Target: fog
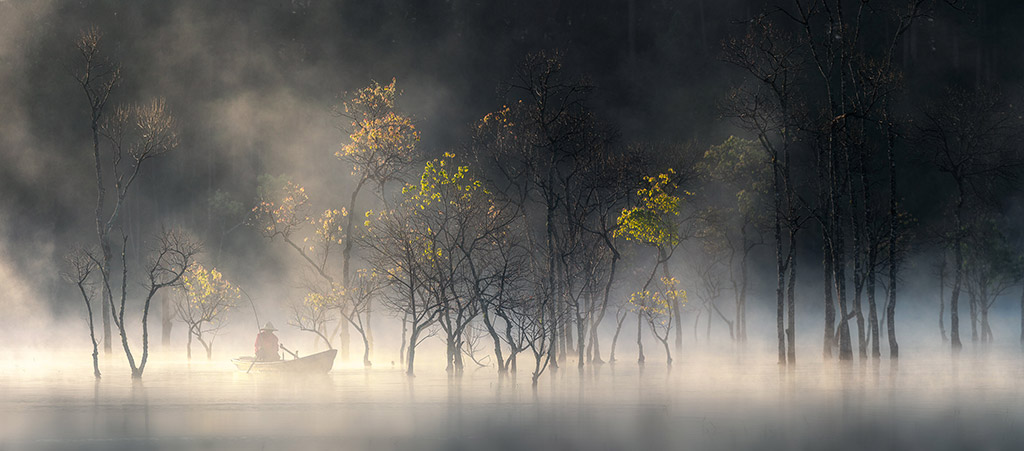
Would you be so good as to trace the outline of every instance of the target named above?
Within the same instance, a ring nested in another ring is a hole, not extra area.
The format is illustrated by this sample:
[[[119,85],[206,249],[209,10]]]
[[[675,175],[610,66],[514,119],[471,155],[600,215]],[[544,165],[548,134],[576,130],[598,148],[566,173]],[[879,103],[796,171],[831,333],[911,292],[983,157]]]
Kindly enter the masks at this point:
[[[351,1],[165,2],[0,0],[0,412],[0,449],[1000,449],[1021,447],[1024,415],[1024,213],[1021,209],[1024,156],[1022,5],[1011,1],[898,1],[859,9],[856,2],[769,0],[482,2]],[[326,375],[238,371],[230,359],[253,355],[256,335],[270,321],[285,348],[303,357],[334,348],[340,353]]]
[[[0,379],[7,388],[0,403],[6,413],[0,443],[5,449],[257,449],[279,447],[294,449],[707,449],[864,449],[912,449],[1013,448],[1022,438],[1020,428],[1021,364],[1015,350],[961,358],[953,366],[948,358],[905,358],[896,371],[887,363],[861,369],[807,362],[785,372],[770,358],[751,353],[728,357],[692,356],[669,371],[662,365],[648,365],[640,374],[634,365],[621,364],[588,369],[581,375],[571,369],[547,377],[537,392],[517,378],[496,379],[487,369],[470,371],[455,381],[444,376],[443,368],[435,368],[410,381],[398,370],[338,368],[327,375],[291,378],[244,374],[221,362],[191,363],[165,361],[155,365],[144,381],[135,383],[111,370],[101,383],[90,378],[88,365],[60,365],[49,359],[6,361]]]

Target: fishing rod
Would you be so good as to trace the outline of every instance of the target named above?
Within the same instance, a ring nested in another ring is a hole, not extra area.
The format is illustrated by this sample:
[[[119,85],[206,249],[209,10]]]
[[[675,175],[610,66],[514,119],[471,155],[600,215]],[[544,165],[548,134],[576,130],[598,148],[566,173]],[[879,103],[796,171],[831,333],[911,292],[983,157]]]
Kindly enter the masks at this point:
[[[257,328],[261,327],[260,326],[260,322],[259,320],[257,311],[253,301],[246,291],[241,287],[239,286],[239,290],[245,295],[249,302],[252,308],[257,324]]]
[[[239,290],[245,295],[249,302],[252,308],[257,324],[257,328],[260,329],[260,322],[258,317],[258,313],[253,301],[245,290],[239,286]],[[254,355],[252,362],[246,372],[248,374],[251,370],[255,364],[258,357]]]

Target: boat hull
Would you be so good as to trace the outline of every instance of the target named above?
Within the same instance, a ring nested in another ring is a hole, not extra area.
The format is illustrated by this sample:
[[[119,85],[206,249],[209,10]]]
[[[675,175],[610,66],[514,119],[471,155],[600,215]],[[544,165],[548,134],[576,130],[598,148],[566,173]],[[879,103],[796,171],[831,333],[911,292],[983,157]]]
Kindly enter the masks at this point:
[[[258,361],[253,364],[253,358],[248,356],[232,359],[232,363],[236,365],[239,370],[249,372],[277,372],[292,373],[321,374],[329,372],[332,368],[337,352],[336,348],[296,359],[289,360],[267,361]]]

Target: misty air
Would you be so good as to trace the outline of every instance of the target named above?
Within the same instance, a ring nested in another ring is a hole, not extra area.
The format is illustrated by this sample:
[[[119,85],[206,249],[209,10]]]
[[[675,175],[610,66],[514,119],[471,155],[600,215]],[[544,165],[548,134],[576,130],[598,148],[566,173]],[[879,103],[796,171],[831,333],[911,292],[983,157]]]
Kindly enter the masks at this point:
[[[1024,157],[1024,5],[1007,0],[442,1],[0,1],[0,450],[269,449],[332,450],[1020,449],[1024,444]]]

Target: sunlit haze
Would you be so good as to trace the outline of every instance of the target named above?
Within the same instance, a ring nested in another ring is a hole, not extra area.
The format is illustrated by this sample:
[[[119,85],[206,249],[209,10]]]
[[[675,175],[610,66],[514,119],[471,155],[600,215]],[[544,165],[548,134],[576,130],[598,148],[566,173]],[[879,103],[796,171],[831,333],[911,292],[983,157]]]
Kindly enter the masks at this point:
[[[0,0],[0,450],[272,449],[331,450],[1020,449],[1024,444],[1024,97],[1024,3],[1006,0],[444,1],[110,1]]]

